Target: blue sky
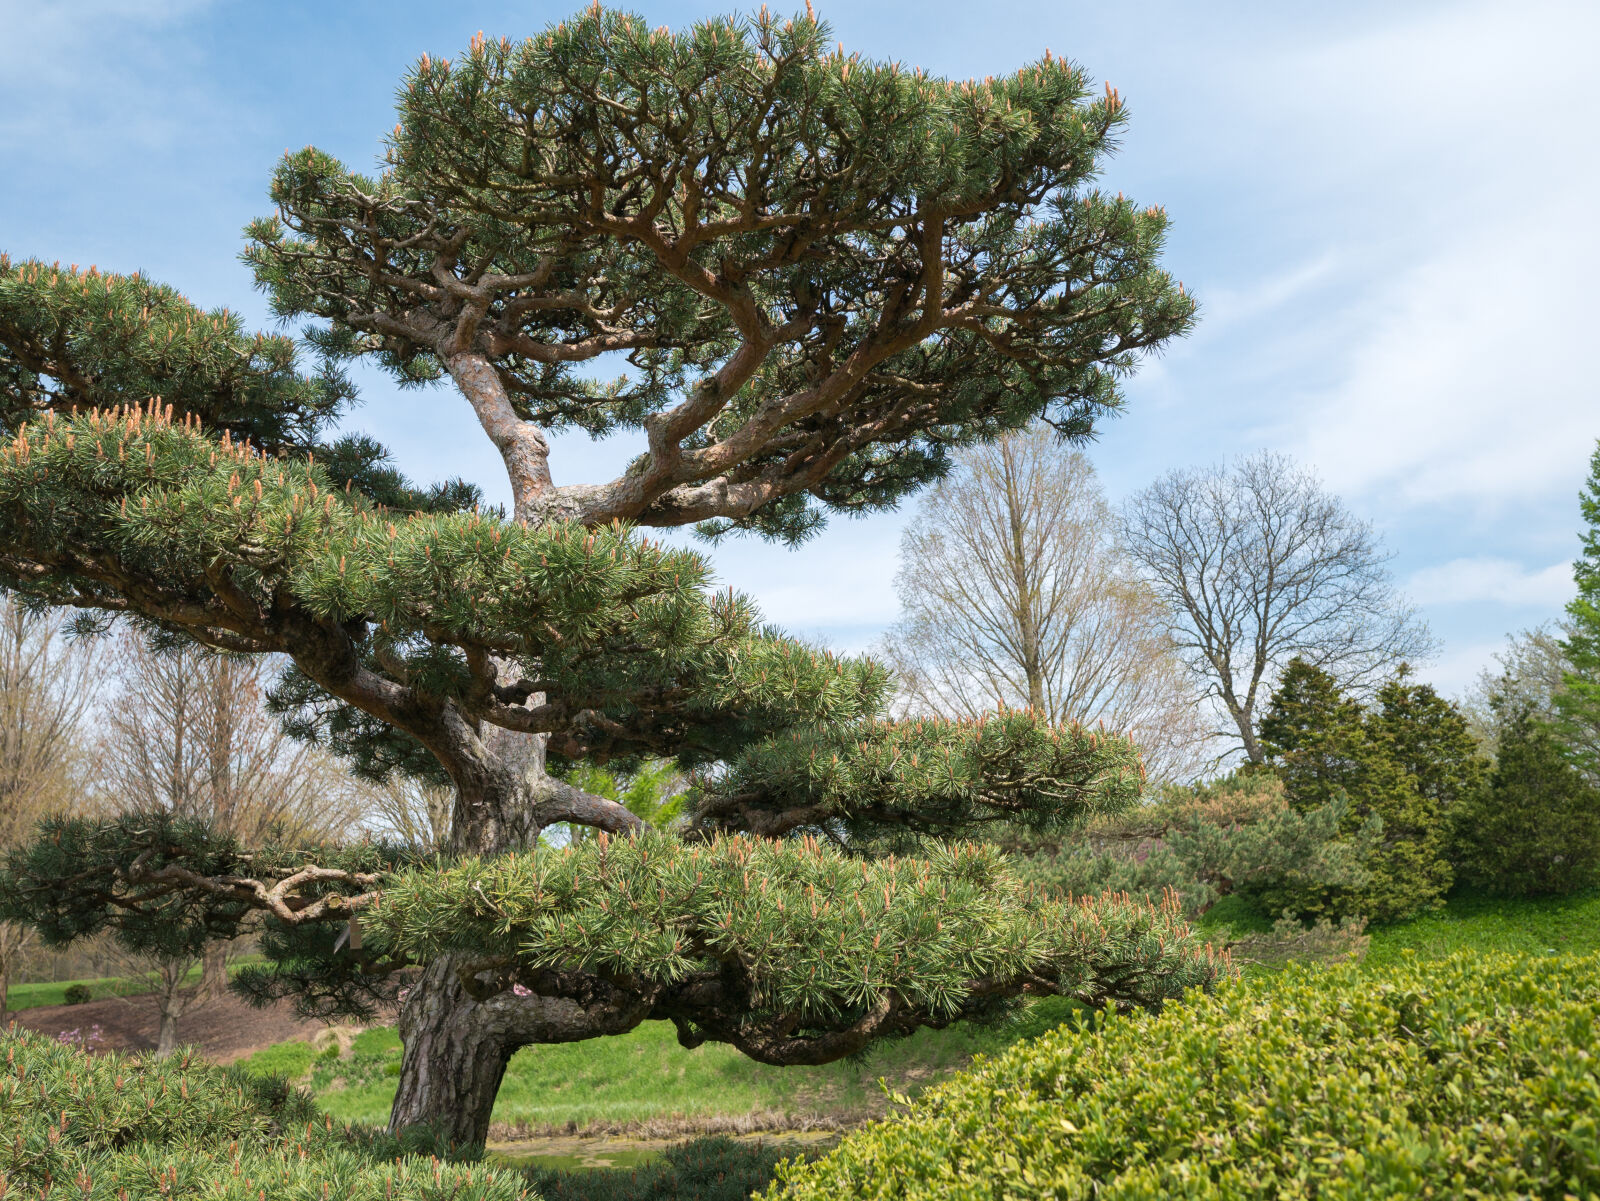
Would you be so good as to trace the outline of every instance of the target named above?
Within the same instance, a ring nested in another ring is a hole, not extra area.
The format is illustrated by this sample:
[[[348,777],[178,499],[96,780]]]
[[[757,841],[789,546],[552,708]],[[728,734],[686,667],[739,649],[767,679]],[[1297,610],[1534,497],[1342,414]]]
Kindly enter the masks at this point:
[[[1452,692],[1468,684],[1510,632],[1557,616],[1570,591],[1578,527],[1575,497],[1600,428],[1593,360],[1591,283],[1600,273],[1594,204],[1600,185],[1592,48],[1600,44],[1600,5],[1585,2],[1233,4],[824,0],[817,7],[847,48],[962,78],[1010,71],[1052,48],[1119,88],[1133,119],[1106,182],[1140,200],[1165,205],[1176,222],[1168,262],[1203,304],[1200,328],[1132,381],[1126,415],[1106,425],[1091,453],[1114,499],[1167,471],[1269,446],[1299,456],[1386,536],[1396,575],[1445,642],[1441,657],[1421,674]],[[241,226],[266,211],[265,182],[284,149],[314,144],[363,169],[373,165],[402,70],[423,51],[454,55],[476,31],[518,38],[570,13],[572,3],[231,3],[220,0],[0,0],[0,250],[123,271],[141,268],[205,303],[265,316],[238,258]],[[866,648],[897,612],[892,586],[901,515],[838,523],[798,552],[742,541],[712,551],[720,580],[754,594],[776,621],[845,649]],[[417,478],[463,474],[500,493],[498,464],[461,401],[444,391],[402,396],[373,376],[352,425],[376,431]],[[610,477],[623,448],[560,439],[553,464],[558,483]],[[637,2],[650,23],[678,25],[725,8],[699,3]]]

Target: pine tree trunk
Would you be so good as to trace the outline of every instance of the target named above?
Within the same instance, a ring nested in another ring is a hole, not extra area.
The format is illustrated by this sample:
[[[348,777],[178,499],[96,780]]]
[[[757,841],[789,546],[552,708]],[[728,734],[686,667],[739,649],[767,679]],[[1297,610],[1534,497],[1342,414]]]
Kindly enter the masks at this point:
[[[160,1021],[155,1055],[159,1058],[164,1058],[172,1054],[177,1042],[178,1012],[168,998],[163,997],[160,1015]]]
[[[456,973],[458,958],[448,955],[427,965],[408,993],[400,1014],[399,1031],[404,1047],[390,1130],[426,1123],[457,1144],[482,1143],[487,1136],[493,1104],[511,1055],[523,1045],[573,1041],[628,1032],[651,1010],[648,1002],[619,989],[615,996],[588,998],[585,1006],[559,996],[499,994],[481,1003],[470,997]],[[539,800],[564,787],[545,774],[545,738],[489,729],[477,740],[478,754],[453,770],[457,791],[448,846],[450,852],[488,857],[532,846],[540,835]],[[638,820],[621,809],[620,813],[636,826]]]
[[[430,963],[405,1000],[398,1026],[404,1049],[399,1084],[391,1112],[390,1129],[397,1132],[413,1124],[431,1124],[443,1137],[462,1145],[483,1143],[487,1138],[493,1106],[510,1057],[515,1049],[482,1011],[483,1007],[467,995],[455,973],[451,956]]]
[[[416,1124],[430,1124],[445,1137],[462,1144],[481,1143],[487,1138],[491,1112],[509,1057],[518,1048],[467,993],[456,975],[454,957],[446,956],[429,964],[407,994],[398,1022],[403,1051],[400,1076],[389,1125],[394,1132]],[[532,824],[533,789],[544,776],[544,739],[486,730],[484,770],[474,778],[459,779],[449,844],[451,852],[492,855],[531,844],[539,836]]]

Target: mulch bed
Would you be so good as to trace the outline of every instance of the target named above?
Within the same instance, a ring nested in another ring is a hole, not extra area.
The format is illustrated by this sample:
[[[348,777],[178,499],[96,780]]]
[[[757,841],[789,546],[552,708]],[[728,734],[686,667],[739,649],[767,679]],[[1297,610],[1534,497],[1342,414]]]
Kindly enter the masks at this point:
[[[291,1004],[283,1000],[263,1009],[254,1007],[231,994],[197,1005],[178,1020],[179,1044],[198,1046],[207,1060],[225,1064],[279,1042],[308,1040],[326,1025],[320,1020],[296,1018]],[[126,998],[108,998],[70,1005],[36,1007],[10,1013],[5,1021],[50,1037],[76,1029],[90,1050],[152,1050],[156,1044],[159,1022],[154,996],[134,996]],[[100,1026],[100,1042],[89,1041],[94,1025]]]

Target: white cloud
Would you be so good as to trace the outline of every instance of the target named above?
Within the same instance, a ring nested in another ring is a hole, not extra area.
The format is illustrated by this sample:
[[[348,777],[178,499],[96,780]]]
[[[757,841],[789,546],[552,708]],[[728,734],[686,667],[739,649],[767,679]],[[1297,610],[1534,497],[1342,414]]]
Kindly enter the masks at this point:
[[[1583,151],[1600,117],[1588,46],[1600,37],[1600,8],[1566,3],[1480,4],[1400,11],[1387,26],[1282,59],[1266,88],[1278,102],[1259,131],[1284,148],[1282,165],[1310,206],[1301,219],[1340,232],[1341,278],[1357,283],[1324,312],[1301,306],[1303,327],[1323,337],[1310,344],[1300,399],[1277,414],[1280,442],[1314,462],[1336,489],[1403,506],[1469,505],[1489,510],[1573,489],[1600,428],[1585,347],[1593,338],[1589,295],[1600,261],[1592,198],[1600,188],[1600,159]]]
[[[145,146],[169,145],[179,140],[196,121],[216,117],[216,97],[203,97],[193,84],[202,56],[177,32],[183,22],[209,8],[214,0],[0,0],[0,26],[7,34],[6,66],[0,73],[0,145],[28,149],[67,142],[86,162],[104,147],[132,144]]]
[[[1495,557],[1457,558],[1416,572],[1407,581],[1406,591],[1414,601],[1428,605],[1468,604],[1485,602],[1508,606],[1536,606],[1553,609],[1562,606],[1574,591],[1571,565],[1564,561],[1531,570],[1512,560]]]

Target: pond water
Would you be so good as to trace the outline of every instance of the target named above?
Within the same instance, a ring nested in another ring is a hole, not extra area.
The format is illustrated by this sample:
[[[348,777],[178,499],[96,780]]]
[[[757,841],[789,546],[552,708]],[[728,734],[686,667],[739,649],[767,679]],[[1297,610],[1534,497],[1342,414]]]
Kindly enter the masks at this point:
[[[592,1136],[545,1136],[508,1142],[491,1143],[487,1149],[486,1160],[510,1166],[568,1170],[594,1168],[629,1168],[646,1164],[657,1158],[668,1148],[686,1140],[684,1136],[672,1138],[644,1138],[619,1135]],[[738,1142],[759,1142],[783,1152],[820,1151],[830,1148],[840,1137],[839,1131],[778,1131],[730,1135]]]

